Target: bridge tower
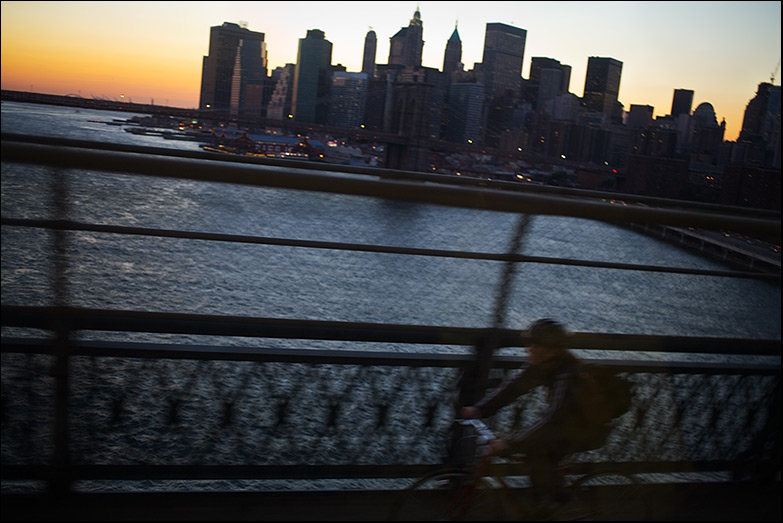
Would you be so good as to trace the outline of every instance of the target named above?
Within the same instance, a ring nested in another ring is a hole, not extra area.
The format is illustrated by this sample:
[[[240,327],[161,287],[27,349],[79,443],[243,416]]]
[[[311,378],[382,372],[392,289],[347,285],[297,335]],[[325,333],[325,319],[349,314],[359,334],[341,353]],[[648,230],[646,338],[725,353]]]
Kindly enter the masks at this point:
[[[385,168],[413,171],[427,171],[427,163],[429,134],[435,86],[425,81],[425,76],[416,71],[409,75],[401,75],[393,85],[392,104],[387,130],[404,138],[404,143],[387,145],[385,160]]]

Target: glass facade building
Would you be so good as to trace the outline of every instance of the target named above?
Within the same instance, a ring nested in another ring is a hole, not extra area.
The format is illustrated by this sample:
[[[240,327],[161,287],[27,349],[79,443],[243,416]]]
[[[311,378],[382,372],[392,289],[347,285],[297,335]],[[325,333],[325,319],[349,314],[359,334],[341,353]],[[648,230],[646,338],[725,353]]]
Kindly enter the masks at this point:
[[[510,91],[514,96],[518,96],[520,88],[527,30],[500,23],[486,23],[486,30],[481,69],[483,76],[486,96],[490,97]]]
[[[294,75],[294,86],[292,98],[292,109],[293,119],[299,121],[320,124],[327,124],[329,96],[331,78],[332,43],[325,39],[325,33],[319,29],[307,30],[307,36],[299,41],[299,45]]]
[[[364,123],[365,105],[367,96],[368,78],[366,73],[338,72],[332,74],[329,110],[329,125],[348,128],[359,128]]]
[[[622,68],[623,63],[613,58],[603,57],[589,57],[583,96],[583,102],[586,110],[605,114],[608,119],[615,120],[622,120],[622,111],[617,108]]]
[[[261,94],[267,74],[267,54],[264,33],[255,32],[234,23],[225,22],[220,26],[212,26],[210,32],[209,54],[203,58],[199,108],[205,110],[241,112],[259,110],[262,104]]]
[[[482,144],[482,138],[481,119],[484,100],[484,88],[482,84],[473,82],[457,82],[450,85],[448,97],[446,123],[443,134],[445,139],[452,142],[466,144],[469,140],[475,144]]]

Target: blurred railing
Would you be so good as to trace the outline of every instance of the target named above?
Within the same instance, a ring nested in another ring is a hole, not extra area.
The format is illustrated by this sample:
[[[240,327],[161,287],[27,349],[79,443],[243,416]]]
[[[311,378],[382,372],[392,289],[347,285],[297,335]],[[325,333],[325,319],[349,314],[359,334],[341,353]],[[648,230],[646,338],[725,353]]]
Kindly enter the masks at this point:
[[[277,488],[297,480],[342,480],[365,486],[360,480],[410,478],[438,466],[445,459],[454,407],[525,364],[523,358],[494,355],[495,348],[525,346],[526,340],[509,329],[362,323],[78,308],[68,304],[66,288],[54,291],[64,299],[49,307],[2,305],[2,490],[19,488],[167,490],[211,488]],[[628,375],[635,384],[633,410],[619,420],[605,447],[575,457],[580,462],[653,474],[704,472],[742,474],[745,469],[779,475],[780,415],[780,339],[736,339],[576,332],[572,344],[586,358]],[[511,183],[479,181],[374,169],[351,170],[332,166],[230,158],[211,154],[3,135],[2,161],[68,168],[357,195],[518,213],[583,217],[615,223],[635,223],[736,231],[780,243],[780,215],[774,213],[638,198],[645,206],[606,204],[599,193],[526,188]],[[779,285],[780,272],[715,271],[524,256],[513,252],[498,254],[298,240],[76,223],[65,214],[49,221],[3,216],[2,227],[55,230],[55,250],[62,254],[65,233],[85,231],[234,242],[493,260],[512,265],[526,262],[766,280]],[[216,336],[223,340],[239,337],[258,341],[245,348],[228,343],[195,345],[164,341],[120,342],[113,337],[88,341],[73,336],[76,332]],[[501,426],[525,425],[544,402],[539,390],[501,411],[494,421]],[[355,350],[368,342],[427,346],[427,352],[408,353]],[[67,287],[67,255],[54,265],[55,281]],[[340,341],[347,350],[312,350],[310,341]],[[297,340],[294,349],[264,347],[264,340]],[[682,354],[714,356],[702,361],[675,357]],[[645,353],[672,354],[663,361],[645,358]]]

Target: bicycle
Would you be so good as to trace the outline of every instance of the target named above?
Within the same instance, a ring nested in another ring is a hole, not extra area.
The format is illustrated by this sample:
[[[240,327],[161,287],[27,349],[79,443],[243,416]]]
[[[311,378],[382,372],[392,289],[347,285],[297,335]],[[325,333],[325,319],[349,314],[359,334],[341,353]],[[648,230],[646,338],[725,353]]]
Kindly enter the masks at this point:
[[[391,507],[390,520],[396,521],[423,520],[546,520],[557,521],[596,520],[602,521],[640,519],[639,510],[644,514],[643,498],[640,491],[640,482],[633,476],[622,472],[602,471],[579,473],[575,464],[566,465],[560,470],[566,482],[563,494],[567,500],[543,508],[529,497],[530,489],[515,487],[508,476],[509,464],[520,463],[521,456],[488,457],[489,441],[496,436],[481,420],[456,420],[460,426],[469,428],[473,435],[461,438],[460,442],[467,447],[475,444],[474,459],[468,459],[466,465],[461,467],[448,467],[423,476],[402,491]],[[627,510],[632,503],[637,515],[629,519]]]

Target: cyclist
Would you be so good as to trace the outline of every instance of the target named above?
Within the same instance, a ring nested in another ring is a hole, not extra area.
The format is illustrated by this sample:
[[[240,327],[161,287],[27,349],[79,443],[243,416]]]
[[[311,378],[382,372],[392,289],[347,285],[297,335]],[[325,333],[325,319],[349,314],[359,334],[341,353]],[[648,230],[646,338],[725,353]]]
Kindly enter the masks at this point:
[[[533,322],[526,331],[530,341],[528,349],[528,366],[519,376],[503,383],[475,404],[461,409],[461,416],[467,419],[488,417],[523,394],[539,386],[547,386],[547,407],[540,418],[530,426],[504,439],[495,439],[490,442],[491,453],[495,455],[512,454],[524,454],[526,462],[529,466],[532,491],[536,501],[544,505],[563,501],[562,479],[557,472],[558,463],[568,454],[597,448],[603,444],[609,431],[609,427],[592,419],[591,413],[594,394],[590,382],[581,378],[581,362],[566,348],[569,335],[563,325],[551,319],[540,319]]]

